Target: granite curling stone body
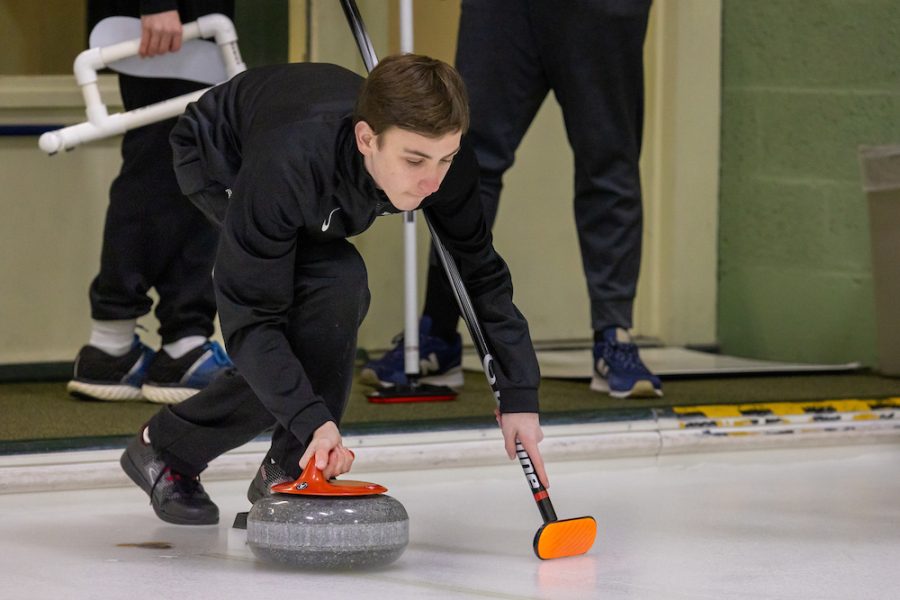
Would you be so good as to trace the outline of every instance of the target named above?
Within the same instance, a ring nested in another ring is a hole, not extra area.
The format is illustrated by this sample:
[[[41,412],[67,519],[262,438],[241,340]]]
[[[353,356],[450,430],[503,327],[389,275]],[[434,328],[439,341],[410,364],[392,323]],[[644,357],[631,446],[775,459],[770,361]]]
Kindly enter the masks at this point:
[[[314,466],[305,470],[297,481],[274,486],[272,496],[261,499],[254,504],[247,517],[247,543],[253,553],[262,560],[294,566],[321,569],[347,569],[385,566],[399,558],[408,544],[408,516],[402,504],[394,498],[383,494],[386,489],[376,484],[352,481],[326,481]]]

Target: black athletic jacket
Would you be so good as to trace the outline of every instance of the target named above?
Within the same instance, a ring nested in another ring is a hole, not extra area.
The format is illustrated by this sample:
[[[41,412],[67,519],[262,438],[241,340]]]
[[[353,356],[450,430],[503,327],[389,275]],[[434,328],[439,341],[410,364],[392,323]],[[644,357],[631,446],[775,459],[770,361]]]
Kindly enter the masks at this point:
[[[221,13],[233,19],[234,15],[234,0],[89,0],[87,7],[87,15],[88,33],[102,19],[112,16],[126,16],[137,17],[173,10],[178,10],[182,23],[192,22],[201,16],[213,13]]]
[[[263,403],[282,425],[304,441],[324,422],[333,419],[321,399],[312,394],[302,366],[290,350],[282,328],[294,295],[294,256],[310,244],[357,235],[367,229],[379,215],[398,212],[368,174],[353,137],[352,112],[363,78],[341,67],[324,64],[302,63],[253,68],[208,91],[179,118],[171,137],[180,188],[214,220],[224,219],[214,275],[220,319],[229,355]],[[484,220],[478,192],[477,165],[473,151],[464,141],[439,190],[421,204],[456,262],[473,301],[495,361],[503,412],[537,412],[539,373],[526,321],[512,303],[512,285],[506,264],[493,249],[491,235]]]

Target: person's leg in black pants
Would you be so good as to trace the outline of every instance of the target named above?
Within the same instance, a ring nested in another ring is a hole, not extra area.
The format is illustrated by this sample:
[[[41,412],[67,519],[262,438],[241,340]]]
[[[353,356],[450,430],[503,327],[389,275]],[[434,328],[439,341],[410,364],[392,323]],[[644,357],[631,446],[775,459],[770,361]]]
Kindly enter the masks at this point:
[[[344,239],[333,243],[315,245],[301,244],[302,250],[297,257],[294,304],[289,313],[287,333],[291,347],[304,369],[314,392],[324,400],[336,423],[340,425],[352,382],[358,329],[368,309],[369,295],[365,265],[356,248]],[[149,422],[150,442],[166,464],[188,476],[198,475],[212,459],[251,440],[274,424],[270,454],[290,478],[300,477],[299,461],[308,440],[298,440],[288,431],[289,423],[278,423],[242,376],[233,371],[184,402],[161,410]]]
[[[479,165],[481,199],[488,227],[492,227],[497,214],[503,175],[514,162],[515,152],[549,90],[526,4],[520,0],[462,0],[456,66],[467,87],[470,111],[470,127],[466,137],[472,143]],[[461,341],[458,331],[460,313],[454,294],[432,247],[427,275],[422,325],[419,330],[420,374],[423,382],[441,385],[457,370],[458,383],[448,385],[462,385],[461,358]],[[361,381],[392,385],[398,378],[406,381],[403,342],[395,341],[397,345],[379,359],[369,361],[361,370]]]
[[[575,188],[574,211],[591,306],[592,328],[598,332],[613,326],[628,329],[632,326],[632,311],[641,258],[642,224],[642,202],[639,166],[642,136],[644,95],[643,82],[643,49],[651,0],[593,0],[548,3],[531,1],[532,23],[550,84],[562,109],[569,141],[575,158]]]
[[[115,401],[147,399],[156,402],[176,402],[191,395],[231,365],[226,355],[209,337],[213,334],[216,309],[211,276],[218,231],[179,190],[174,172],[172,152],[168,138],[176,119],[170,119],[127,131],[122,142],[122,166],[111,186],[103,234],[99,273],[91,283],[89,293],[92,320],[90,341],[79,350],[67,390],[77,397]],[[120,88],[125,108],[131,110],[204,88],[202,84],[180,80],[119,76]],[[135,336],[137,320],[152,309],[152,301],[147,292],[155,287],[159,300],[156,310],[163,349],[155,353]]]
[[[575,188],[574,211],[591,308],[591,323],[594,333],[592,389],[622,398],[662,396],[661,380],[645,366],[628,332],[632,325],[633,307],[640,266],[643,219],[639,164],[641,146],[644,98],[643,79],[643,51],[651,0],[571,0],[557,3],[529,2],[534,29],[550,84],[561,107],[575,163]]]
[[[455,66],[466,83],[470,104],[470,129],[468,134],[476,153],[480,169],[480,192],[488,226],[492,227],[498,211],[503,175],[513,164],[516,150],[550,89],[537,41],[534,37],[532,18],[526,4],[520,0],[463,0]],[[456,334],[460,313],[447,279],[432,249],[429,266],[424,313],[432,318],[431,334],[449,340]]]
[[[110,189],[110,200],[104,228],[100,270],[90,289],[92,319],[103,321],[135,319],[148,313],[153,303],[146,293],[154,286],[159,294],[157,313],[163,345],[191,335],[209,337],[214,331],[215,301],[211,277],[217,234],[216,229],[180,191],[172,168],[172,151],[167,139],[176,119],[170,119],[126,132],[122,144],[123,167]],[[120,75],[120,87],[126,111],[204,88],[203,84],[171,79],[153,79]]]
[[[469,135],[475,147],[481,169],[482,199],[490,226],[497,214],[503,174],[512,164],[516,150],[549,88],[553,90],[563,112],[568,136],[575,158],[575,192],[574,209],[591,307],[591,325],[596,332],[611,326],[630,328],[640,261],[642,230],[642,203],[639,168],[643,115],[643,48],[651,0],[602,0],[547,3],[516,0],[471,0],[463,1],[456,61],[469,90],[472,122]],[[456,330],[459,313],[439,263],[431,257],[424,313],[433,318],[433,333],[444,337]]]
[[[553,90],[562,110],[575,165],[574,211],[591,309],[590,323],[594,331],[594,376],[590,387],[620,397],[661,394],[661,382],[644,365],[627,331],[632,325],[633,306],[641,259],[642,227],[642,201],[639,166],[643,115],[643,48],[652,0],[563,0],[551,3],[539,0],[469,0],[463,2],[456,63],[467,84],[471,100],[471,136],[481,168],[482,196],[486,217],[491,225],[496,215],[503,174],[511,166],[515,151],[549,88]],[[445,277],[432,251],[424,314],[432,318],[432,334],[448,340],[456,331],[459,313]]]

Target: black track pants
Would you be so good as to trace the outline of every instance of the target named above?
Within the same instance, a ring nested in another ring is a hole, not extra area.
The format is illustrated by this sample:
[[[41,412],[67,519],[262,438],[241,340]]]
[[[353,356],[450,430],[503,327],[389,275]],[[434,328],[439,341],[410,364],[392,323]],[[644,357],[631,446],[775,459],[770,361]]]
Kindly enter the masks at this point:
[[[123,167],[112,184],[103,235],[100,269],[90,288],[91,316],[97,320],[115,320],[136,319],[148,313],[153,305],[147,291],[154,287],[159,297],[156,315],[160,323],[160,335],[164,344],[191,335],[211,336],[214,330],[215,302],[211,276],[218,231],[181,192],[176,182],[168,137],[176,119],[170,119],[126,132],[122,144]],[[120,75],[120,87],[126,111],[206,87],[198,83],[168,79],[152,79]]]
[[[598,331],[613,325],[630,328],[641,255],[642,203],[639,168],[644,100],[643,77],[643,49],[651,0],[463,0],[456,63],[469,91],[472,121],[469,136],[479,158],[482,198],[488,222],[492,224],[497,213],[503,175],[513,163],[515,152],[548,92],[552,90],[561,107],[575,163],[574,212],[591,306],[591,326]],[[440,336],[455,330],[459,313],[433,252],[424,312],[434,319],[433,331]],[[563,209],[563,198],[546,198],[546,211]]]
[[[351,388],[358,329],[368,309],[370,299],[364,262],[355,247],[344,239],[324,244],[304,247],[298,254],[295,272],[295,301],[289,313],[286,331],[291,347],[307,374],[314,393],[322,398],[339,426]],[[212,459],[253,439],[274,425],[270,454],[291,477],[299,477],[298,462],[308,440],[297,440],[269,411],[242,376],[233,371],[182,403],[164,408],[149,422],[152,444],[170,466],[189,475],[199,474]],[[336,322],[345,324],[339,328],[323,325]]]

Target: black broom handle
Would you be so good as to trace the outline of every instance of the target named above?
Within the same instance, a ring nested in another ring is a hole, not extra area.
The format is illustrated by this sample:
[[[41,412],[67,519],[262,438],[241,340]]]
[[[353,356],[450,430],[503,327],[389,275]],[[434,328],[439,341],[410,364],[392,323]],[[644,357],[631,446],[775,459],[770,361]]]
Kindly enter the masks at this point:
[[[470,298],[455,263],[442,243],[434,227],[426,215],[425,220],[429,229],[435,250],[447,276],[463,317],[479,355],[484,372],[499,407],[500,393],[493,367],[493,358],[488,348],[487,343]],[[548,492],[540,482],[529,455],[519,440],[516,439],[516,453],[545,524],[558,519],[550,499]]]
[[[449,280],[462,315],[479,354],[485,374],[499,407],[500,395],[492,365],[493,361],[475,311],[455,264],[426,215],[426,220],[435,250]],[[528,453],[517,438],[516,443],[516,453],[545,524],[558,519],[547,491],[541,483],[538,477]],[[367,71],[371,71],[378,62],[373,46],[354,0],[341,0],[342,7],[356,41]]]
[[[341,0],[341,4],[349,25],[353,34],[367,71],[370,72],[376,65],[378,61],[374,48],[358,9],[355,0]]]

